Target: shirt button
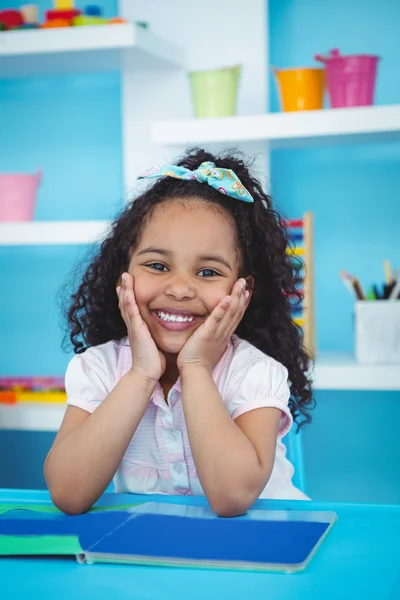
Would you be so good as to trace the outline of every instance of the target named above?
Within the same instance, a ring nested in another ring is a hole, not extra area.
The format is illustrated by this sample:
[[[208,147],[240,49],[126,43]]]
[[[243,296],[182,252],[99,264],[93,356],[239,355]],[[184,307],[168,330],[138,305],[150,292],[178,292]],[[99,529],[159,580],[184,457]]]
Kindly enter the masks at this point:
[[[182,473],[183,469],[183,468],[182,464],[178,463],[176,464],[175,464],[173,468],[174,468],[175,472],[179,473],[178,474]]]
[[[175,440],[179,437],[179,432],[174,430],[173,429],[170,433],[170,437]]]

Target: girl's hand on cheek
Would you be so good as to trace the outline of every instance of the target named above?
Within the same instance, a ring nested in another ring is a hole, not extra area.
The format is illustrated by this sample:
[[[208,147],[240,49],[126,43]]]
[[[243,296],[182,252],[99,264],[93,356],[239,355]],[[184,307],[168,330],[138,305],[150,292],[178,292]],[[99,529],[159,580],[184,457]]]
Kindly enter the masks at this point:
[[[133,283],[133,277],[127,273],[123,273],[121,280],[121,285],[116,288],[121,314],[127,327],[128,337],[132,354],[132,365],[131,370],[137,372],[147,379],[152,381],[157,382],[165,371],[166,363],[164,355],[158,349],[152,337],[146,324],[141,317],[135,298]]]
[[[248,303],[249,297],[249,293],[246,289],[246,280],[240,279],[234,285],[231,295],[222,299],[206,320],[193,334],[187,341],[181,350],[178,356],[177,363],[180,370],[184,369],[187,365],[200,365],[206,367],[210,372],[220,359],[226,348],[230,338],[236,329],[242,318]]]

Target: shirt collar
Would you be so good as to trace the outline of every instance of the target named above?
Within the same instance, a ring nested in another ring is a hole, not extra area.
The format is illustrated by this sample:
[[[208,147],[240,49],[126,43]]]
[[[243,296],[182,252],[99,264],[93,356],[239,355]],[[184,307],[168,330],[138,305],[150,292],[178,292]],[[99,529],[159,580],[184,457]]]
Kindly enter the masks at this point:
[[[233,335],[230,339],[227,347],[224,353],[212,371],[212,376],[217,386],[226,366],[230,363],[234,348],[234,341],[237,336]],[[124,349],[125,355],[125,361],[126,373],[131,367],[131,355],[129,342],[127,337],[121,340],[121,343]],[[182,391],[180,378],[179,377],[170,390],[176,390],[181,396]],[[159,383],[154,390],[151,398],[154,402],[154,397],[160,393],[160,387]]]

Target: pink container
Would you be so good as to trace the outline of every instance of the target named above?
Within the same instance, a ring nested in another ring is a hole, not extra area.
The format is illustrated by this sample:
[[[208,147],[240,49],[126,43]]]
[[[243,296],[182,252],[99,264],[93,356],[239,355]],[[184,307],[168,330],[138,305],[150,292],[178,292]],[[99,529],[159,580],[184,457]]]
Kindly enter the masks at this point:
[[[329,56],[316,55],[315,59],[325,64],[327,85],[331,108],[362,106],[373,105],[377,68],[379,57],[374,55],[356,55],[342,56],[339,50],[333,49]]]
[[[36,193],[42,177],[42,173],[39,169],[36,174],[32,175],[26,174],[0,174],[0,221],[6,221],[10,222],[21,221],[29,221],[33,220],[36,198]]]

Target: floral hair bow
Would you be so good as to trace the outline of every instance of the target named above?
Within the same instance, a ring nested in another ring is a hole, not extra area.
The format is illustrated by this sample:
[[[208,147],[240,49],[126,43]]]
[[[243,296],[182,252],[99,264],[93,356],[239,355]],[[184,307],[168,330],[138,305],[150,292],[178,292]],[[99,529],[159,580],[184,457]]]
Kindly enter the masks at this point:
[[[163,177],[167,176],[179,179],[188,180],[195,180],[199,182],[207,184],[216,190],[221,193],[242,201],[252,203],[254,199],[238,178],[234,172],[230,169],[216,167],[213,162],[203,162],[198,168],[192,171],[184,167],[169,164],[155,167],[139,175],[138,179]]]

